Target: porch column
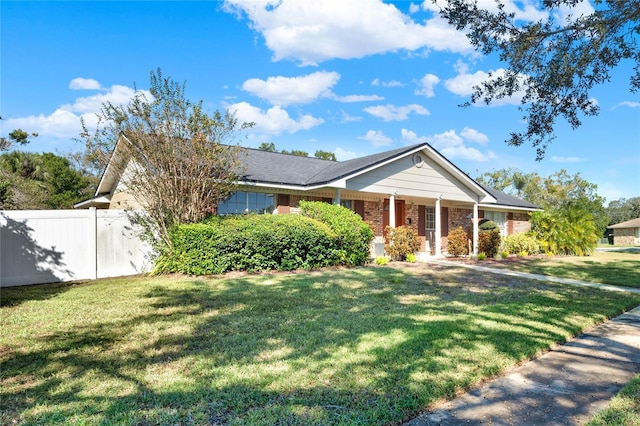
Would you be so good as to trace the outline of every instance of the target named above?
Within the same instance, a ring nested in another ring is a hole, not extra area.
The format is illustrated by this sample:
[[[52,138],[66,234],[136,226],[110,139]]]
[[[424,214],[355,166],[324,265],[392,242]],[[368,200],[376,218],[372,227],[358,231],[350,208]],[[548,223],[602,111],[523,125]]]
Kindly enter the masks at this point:
[[[336,187],[333,202],[334,205],[340,205],[341,203],[341,189]]]
[[[473,210],[473,254],[476,255],[478,254],[478,243],[479,235],[478,212],[478,203],[474,203]]]
[[[441,245],[442,247],[441,234],[442,230],[441,225],[441,195],[436,199],[435,208],[435,234],[434,238],[435,246],[435,256],[439,258],[442,254],[442,250]]]
[[[395,228],[396,221],[395,202],[395,193],[391,193],[389,197],[389,225],[391,228]]]

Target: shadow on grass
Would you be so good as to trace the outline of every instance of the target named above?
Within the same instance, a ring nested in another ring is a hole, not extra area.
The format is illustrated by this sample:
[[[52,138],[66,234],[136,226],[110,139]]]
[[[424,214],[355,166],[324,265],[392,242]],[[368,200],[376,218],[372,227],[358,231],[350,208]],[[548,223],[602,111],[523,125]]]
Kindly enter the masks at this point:
[[[227,424],[233,422],[252,424],[387,424],[401,421],[433,403],[523,360],[581,330],[573,319],[580,316],[597,320],[640,302],[640,298],[600,293],[466,271],[452,273],[438,267],[407,272],[396,268],[361,268],[348,271],[245,277],[235,279],[193,280],[179,285],[167,281],[142,290],[141,308],[128,310],[91,325],[80,320],[72,327],[53,333],[45,333],[30,345],[18,348],[0,347],[0,421],[46,424],[70,422],[152,424]]]
[[[75,286],[85,284],[87,282],[68,282],[64,283],[40,284],[27,286],[13,287],[3,287],[0,291],[0,308],[12,307],[28,301],[40,301],[49,299],[54,297],[69,290]]]

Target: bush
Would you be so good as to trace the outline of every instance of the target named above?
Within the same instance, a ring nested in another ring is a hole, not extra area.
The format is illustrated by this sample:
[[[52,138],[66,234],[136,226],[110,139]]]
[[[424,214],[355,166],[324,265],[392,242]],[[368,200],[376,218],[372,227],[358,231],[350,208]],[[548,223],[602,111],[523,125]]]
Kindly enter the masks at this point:
[[[505,250],[503,250],[500,254],[501,258],[504,259],[508,258],[509,256],[509,252]]]
[[[248,271],[308,269],[332,265],[339,263],[339,251],[336,247],[337,238],[334,232],[326,225],[312,219],[298,215],[245,215],[247,216],[212,217],[199,224],[181,225],[171,230],[172,251],[162,255],[157,263],[155,272],[162,273],[178,272],[192,275],[219,274],[232,270],[244,270]]]
[[[341,206],[320,202],[301,201],[299,204],[303,215],[319,221],[325,224],[333,231],[337,238],[336,248],[339,252],[340,259],[340,263],[351,266],[364,264],[370,259],[370,245],[374,235],[370,225],[363,221],[361,217],[353,211]]]
[[[598,229],[593,216],[590,212],[579,206],[569,205],[560,209],[534,212],[531,216],[532,232],[540,242],[542,250],[548,254],[558,254],[584,256],[589,255],[594,251],[601,234]]]
[[[479,231],[485,231],[498,230],[499,232],[499,226],[493,221],[486,219],[482,219],[479,223]]]
[[[532,235],[527,233],[518,233],[507,236],[505,239],[504,237],[503,246],[503,250],[510,254],[517,254],[521,252],[526,252],[532,254],[538,254],[540,251],[540,247],[539,243],[536,238]]]
[[[487,257],[487,256],[484,252],[480,252],[477,257],[478,260],[481,261],[485,260]]]
[[[495,257],[497,253],[500,246],[501,237],[499,229],[492,229],[490,230],[486,230],[479,232],[478,241],[478,250],[484,254],[489,257]]]
[[[459,227],[449,232],[448,236],[447,249],[448,254],[457,257],[469,254],[468,245],[468,238],[467,234],[462,227]]]
[[[408,254],[414,254],[420,247],[420,241],[415,231],[411,228],[402,226],[394,228],[387,226],[385,230],[390,244],[385,245],[385,251],[392,259],[399,260],[405,260]]]
[[[406,256],[406,261],[410,263],[414,263],[417,261],[417,257],[415,253],[408,253]]]
[[[375,263],[378,265],[383,266],[381,265],[386,265],[389,261],[389,259],[387,257],[383,256],[378,256],[377,258],[376,256]]]

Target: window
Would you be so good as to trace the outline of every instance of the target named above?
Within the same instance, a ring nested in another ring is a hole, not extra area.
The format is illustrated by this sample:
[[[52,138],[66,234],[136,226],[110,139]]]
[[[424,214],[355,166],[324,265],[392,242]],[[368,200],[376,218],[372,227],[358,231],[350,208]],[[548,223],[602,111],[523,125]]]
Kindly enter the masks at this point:
[[[259,193],[254,192],[236,191],[229,198],[219,204],[218,209],[218,215],[237,214],[248,213],[252,212],[257,213],[271,213],[275,208],[275,200],[273,194]]]
[[[425,209],[425,229],[428,230],[435,230],[436,226],[435,207],[426,206]]]
[[[350,210],[353,210],[352,205],[352,201],[350,200],[341,200],[340,203],[340,205]]]
[[[484,211],[484,218],[492,221],[496,223],[500,228],[500,232],[503,236],[507,236],[507,227],[506,214],[505,212],[491,211]]]

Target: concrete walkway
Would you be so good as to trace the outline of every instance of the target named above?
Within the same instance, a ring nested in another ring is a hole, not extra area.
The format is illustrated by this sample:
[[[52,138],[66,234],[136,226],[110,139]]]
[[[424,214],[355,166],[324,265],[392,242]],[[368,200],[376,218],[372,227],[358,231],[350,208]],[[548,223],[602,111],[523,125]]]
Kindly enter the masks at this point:
[[[640,306],[633,310],[602,324],[558,347],[538,358],[510,371],[505,375],[451,401],[444,403],[408,422],[403,426],[462,425],[582,425],[606,405],[619,389],[640,372]],[[454,264],[436,261],[454,266],[462,266],[494,273],[502,273],[530,278],[561,282],[566,284],[594,286],[622,292],[620,287],[598,285],[591,283],[527,274],[470,265]]]

